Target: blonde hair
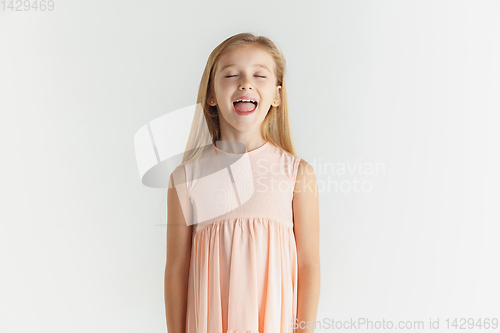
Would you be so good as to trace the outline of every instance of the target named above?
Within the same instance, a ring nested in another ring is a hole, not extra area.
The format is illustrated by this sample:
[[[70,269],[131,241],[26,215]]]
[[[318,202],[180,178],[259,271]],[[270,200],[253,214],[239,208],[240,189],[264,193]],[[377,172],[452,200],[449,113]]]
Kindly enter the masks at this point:
[[[276,107],[272,105],[261,125],[261,133],[264,139],[295,156],[296,152],[292,138],[291,127],[289,117],[288,101],[285,76],[286,70],[286,61],[283,54],[269,38],[248,33],[240,33],[226,39],[212,51],[207,61],[199,86],[197,100],[197,109],[194,116],[181,166],[196,158],[212,144],[220,139],[221,135],[217,106],[211,106],[207,104],[207,97],[214,94],[214,79],[219,59],[227,52],[241,46],[251,45],[259,47],[270,54],[274,61],[275,67],[276,86],[281,86],[281,103]],[[208,128],[208,133],[202,129]]]
[[[212,51],[207,61],[201,80],[199,87],[197,101],[201,106],[208,129],[212,143],[220,139],[221,136],[218,115],[217,106],[211,106],[207,104],[207,97],[214,94],[214,78],[219,60],[223,54],[237,47],[245,45],[252,45],[257,46],[268,52],[274,60],[275,64],[275,76],[277,80],[276,86],[281,85],[281,102],[279,106],[272,106],[261,125],[261,131],[263,138],[293,155],[297,155],[292,138],[289,116],[288,101],[285,79],[286,67],[286,61],[283,54],[269,38],[262,36],[256,36],[250,33],[241,33],[230,37],[225,40]],[[201,124],[196,124],[192,129],[186,151],[181,164],[182,165],[194,158],[199,154],[199,149],[192,149],[200,146],[203,135],[199,129]]]

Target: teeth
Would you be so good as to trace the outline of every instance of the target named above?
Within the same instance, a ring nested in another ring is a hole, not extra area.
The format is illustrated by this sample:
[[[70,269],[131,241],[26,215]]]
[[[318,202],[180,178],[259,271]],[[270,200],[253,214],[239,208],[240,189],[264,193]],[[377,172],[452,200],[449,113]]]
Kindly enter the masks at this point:
[[[256,101],[252,100],[241,99],[234,101],[234,103],[239,102],[249,102],[256,103]]]

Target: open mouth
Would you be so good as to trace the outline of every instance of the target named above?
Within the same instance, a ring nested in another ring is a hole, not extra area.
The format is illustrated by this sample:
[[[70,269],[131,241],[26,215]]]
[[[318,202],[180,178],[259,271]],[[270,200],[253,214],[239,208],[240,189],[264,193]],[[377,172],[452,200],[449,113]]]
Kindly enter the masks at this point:
[[[233,104],[235,110],[240,112],[243,113],[253,112],[256,108],[258,103],[255,101],[234,101]]]

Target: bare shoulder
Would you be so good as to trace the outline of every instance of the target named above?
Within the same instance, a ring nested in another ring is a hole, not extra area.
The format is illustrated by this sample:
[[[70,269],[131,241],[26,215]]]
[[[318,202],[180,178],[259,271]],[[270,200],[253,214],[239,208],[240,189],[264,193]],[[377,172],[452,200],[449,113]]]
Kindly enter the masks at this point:
[[[294,232],[297,246],[298,260],[298,264],[300,269],[304,267],[319,267],[319,206],[318,189],[314,169],[309,163],[302,159],[299,164],[297,174],[292,203],[294,226]]]
[[[313,167],[305,160],[301,159],[298,166],[295,187],[294,192],[297,193],[299,192],[304,193],[304,192],[315,193],[317,192],[317,185],[315,171]]]
[[[167,225],[176,225],[180,224],[186,226],[191,226],[192,210],[191,202],[189,198],[189,192],[186,179],[186,173],[183,165],[179,165],[171,174],[169,181],[169,187],[167,193],[167,200],[168,214]]]
[[[172,172],[169,179],[168,188],[172,188],[172,186],[185,183],[186,181],[186,176],[185,169],[184,165],[181,164],[176,167]]]

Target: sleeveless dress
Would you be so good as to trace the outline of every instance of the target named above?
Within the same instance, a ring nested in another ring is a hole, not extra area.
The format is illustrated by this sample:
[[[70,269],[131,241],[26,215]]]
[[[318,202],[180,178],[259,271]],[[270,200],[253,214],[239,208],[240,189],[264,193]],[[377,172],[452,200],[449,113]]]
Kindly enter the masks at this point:
[[[296,244],[293,228],[292,198],[300,158],[285,151],[269,142],[260,147],[237,156],[220,149],[214,144],[199,157],[185,164],[187,194],[192,205],[193,234],[188,287],[186,333],[292,333],[292,319],[297,317],[297,293],[298,271]]]

